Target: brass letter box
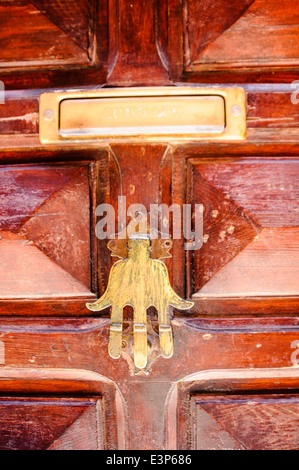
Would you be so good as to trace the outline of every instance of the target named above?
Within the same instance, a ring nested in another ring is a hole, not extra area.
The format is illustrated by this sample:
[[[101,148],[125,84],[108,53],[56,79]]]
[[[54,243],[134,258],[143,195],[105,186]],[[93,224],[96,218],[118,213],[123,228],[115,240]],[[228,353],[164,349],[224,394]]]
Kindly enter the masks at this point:
[[[246,130],[246,118],[245,91],[241,88],[229,87],[225,88],[166,87],[160,88],[103,89],[98,91],[54,93],[46,93],[41,95],[40,102],[40,134],[41,142],[45,144],[69,142],[123,140],[138,141],[142,140],[159,141],[230,140],[239,140],[245,138]]]

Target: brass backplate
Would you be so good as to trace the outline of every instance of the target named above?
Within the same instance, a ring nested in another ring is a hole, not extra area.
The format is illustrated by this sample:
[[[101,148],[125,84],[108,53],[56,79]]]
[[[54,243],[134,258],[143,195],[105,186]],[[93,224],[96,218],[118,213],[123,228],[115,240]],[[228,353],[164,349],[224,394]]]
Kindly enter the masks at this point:
[[[244,89],[233,87],[221,88],[179,87],[107,89],[84,92],[44,93],[40,98],[40,140],[44,144],[79,142],[116,141],[179,141],[214,140],[241,140],[246,138],[246,98]]]

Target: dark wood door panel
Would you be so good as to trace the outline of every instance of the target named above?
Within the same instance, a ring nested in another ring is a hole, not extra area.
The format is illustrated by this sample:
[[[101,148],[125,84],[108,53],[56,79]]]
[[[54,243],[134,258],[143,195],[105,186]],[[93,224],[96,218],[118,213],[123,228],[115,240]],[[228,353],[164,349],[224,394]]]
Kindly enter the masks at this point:
[[[238,0],[230,2],[223,0],[217,2],[202,0],[183,0],[181,8],[176,0],[170,0],[169,35],[169,54],[170,68],[175,76],[189,80],[200,81],[200,76],[212,80],[217,79],[213,72],[218,71],[224,72],[220,80],[230,80],[233,71],[238,76],[238,80],[245,81],[254,76],[259,79],[272,81],[270,77],[272,72],[275,76],[274,80],[279,78],[283,80],[292,75],[292,67],[298,67],[299,53],[298,30],[298,2],[290,0],[282,3],[271,0]]]
[[[299,448],[299,396],[290,394],[254,395],[231,395],[199,395],[193,396],[191,401],[192,415],[192,438],[193,448],[197,450],[294,450]]]
[[[188,450],[289,450],[298,448],[299,406],[298,383],[298,375],[296,371],[277,369],[242,369],[209,370],[198,372],[174,385],[169,395],[167,415],[174,429],[168,429],[168,449],[177,448]],[[173,404],[177,405],[177,417],[170,416]]]
[[[296,79],[299,58],[298,27],[298,2],[289,0],[282,4],[273,0],[211,1],[179,0],[134,0],[130,3],[123,0],[78,1],[62,0],[58,2],[50,0],[18,0],[13,2],[2,0],[0,4],[1,34],[0,70],[7,89],[27,89],[30,82],[30,88],[43,88],[91,85],[96,86],[171,85],[181,81],[189,81],[217,83],[248,82],[289,82]],[[222,72],[220,81],[218,71]]]
[[[32,367],[34,361],[29,361],[31,367],[1,367],[0,396],[0,446],[8,448],[28,448],[36,450],[47,448],[51,450],[105,450],[125,449],[127,436],[126,431],[126,409],[120,392],[116,383],[105,375],[94,372],[95,368],[92,364],[88,369],[81,369],[75,366],[76,360],[71,350],[68,357],[68,366],[55,367],[54,362],[48,367],[36,365]],[[51,357],[59,356],[58,351],[53,343]],[[64,339],[66,348],[69,338],[68,334]],[[6,349],[6,360],[10,355],[10,351]],[[44,340],[40,338],[41,345]],[[72,362],[74,367],[69,367]],[[80,337],[80,326],[78,332]]]
[[[238,306],[238,298],[243,299],[276,300],[285,298],[286,306],[289,299],[297,297],[299,293],[298,222],[299,162],[297,158],[246,157],[232,158],[219,157],[195,159],[189,160],[188,184],[189,197],[192,204],[203,204],[203,243],[202,248],[191,253],[189,257],[189,291],[196,300],[235,298],[231,313],[238,313],[243,307]]]
[[[27,88],[29,82],[33,88],[63,87],[89,85],[102,86],[106,83],[119,86],[171,84],[168,75],[168,60],[167,47],[168,41],[167,20],[168,14],[167,1],[147,0],[133,0],[130,4],[124,0],[82,0],[75,2],[68,0],[37,0],[30,2],[26,0],[9,1],[0,0],[0,20],[3,26],[0,35],[1,41],[5,46],[0,53],[0,69],[7,89]],[[142,60],[146,55],[147,61]]]
[[[0,231],[1,235],[0,246],[1,257],[0,274],[1,282],[0,295],[1,299],[42,298],[87,296],[91,294],[90,239],[90,196],[87,165],[80,166],[81,165],[32,166],[2,167],[0,171],[1,214]]]
[[[0,169],[0,206],[1,210],[0,245],[1,256],[0,273],[1,282],[0,297],[0,315],[89,315],[85,303],[95,299],[105,270],[109,270],[110,258],[108,250],[102,253],[101,260],[105,266],[101,272],[98,271],[98,247],[95,234],[95,210],[98,203],[105,202],[110,199],[109,158],[107,152],[86,153],[88,161],[83,161],[82,152],[57,152],[56,157],[54,153],[42,152],[37,160],[50,163],[22,164],[26,159],[35,161],[32,153],[21,156],[19,165],[3,165]],[[57,159],[57,163],[51,163]]]
[[[96,217],[95,213],[97,204],[111,202],[118,190],[118,175],[107,151],[96,146],[91,148],[69,148],[63,149],[55,147],[46,150],[37,142],[24,151],[1,153],[0,184],[0,201],[1,215],[0,240],[3,254],[0,270],[3,281],[0,299],[0,315],[74,316],[90,314],[85,303],[96,299],[108,276],[111,260],[110,253],[105,244],[97,241],[95,234]],[[110,185],[116,188],[111,190]]]
[[[171,359],[163,359],[155,349],[149,352],[151,362],[148,372],[137,372],[125,344],[120,359],[114,360],[108,354],[109,318],[92,319],[38,318],[34,319],[16,318],[2,318],[0,324],[0,336],[4,353],[0,362],[0,393],[7,397],[21,396],[48,397],[81,397],[101,397],[102,401],[105,449],[127,448],[132,449],[167,449],[166,434],[178,431],[178,449],[185,449],[189,443],[190,429],[190,397],[197,393],[233,392],[237,395],[252,391],[271,390],[295,392],[298,382],[298,318],[264,319],[192,319],[176,318],[173,325],[175,352]],[[173,399],[173,390],[177,399]],[[177,424],[170,424],[177,419]]]
[[[103,416],[101,404],[101,399],[50,398],[8,398],[2,397],[0,401],[0,450],[98,450],[103,449],[103,428],[101,424],[103,420]]]
[[[297,85],[299,62],[298,1],[252,0],[31,0],[0,0],[0,78],[5,87],[4,104],[0,103],[0,449],[156,449],[299,449],[299,418],[298,371],[299,357],[299,306],[298,145],[299,111]],[[247,95],[247,136],[245,141],[193,142],[145,142],[142,136],[124,145],[123,141],[79,143],[73,142],[44,147],[39,140],[39,96],[46,91],[116,87],[181,85],[185,83],[243,85]],[[127,206],[140,203],[149,211],[151,204],[204,204],[203,246],[195,252],[185,252],[184,238],[173,240],[172,258],[166,260],[171,285],[183,298],[193,297],[195,308],[187,312],[172,311],[174,356],[165,360],[159,349],[157,312],[149,309],[148,364],[144,371],[136,370],[132,357],[132,309],[125,309],[120,359],[109,357],[109,309],[94,317],[85,305],[105,292],[113,261],[106,240],[96,239],[97,205],[110,202],[116,211],[120,194],[126,197]]]
[[[33,67],[49,65],[55,66],[65,64],[90,65],[88,46],[89,29],[88,18],[88,2],[76,2],[76,4],[66,1],[56,2],[40,1],[34,2],[22,1],[14,2],[0,2],[1,39],[0,68],[15,68],[27,65]],[[13,23],[14,29],[10,28]]]
[[[0,0],[1,43],[0,62],[1,78],[5,83],[7,89],[14,85],[18,88],[22,87],[27,88],[29,82],[32,88],[40,88],[52,86],[60,86],[79,85],[82,80],[86,84],[104,82],[107,73],[108,41],[108,32],[107,1],[83,0],[73,2],[69,0],[36,0],[32,1],[24,0],[10,1]]]
[[[191,69],[208,68],[222,68],[223,56],[225,62],[237,67],[244,66],[260,66],[265,67],[289,65],[298,65],[299,51],[298,32],[298,5],[296,1],[287,1],[282,4],[273,0],[244,0],[229,3],[225,1],[213,2],[187,0],[186,5],[188,22],[185,26],[188,42],[190,62],[186,66]]]

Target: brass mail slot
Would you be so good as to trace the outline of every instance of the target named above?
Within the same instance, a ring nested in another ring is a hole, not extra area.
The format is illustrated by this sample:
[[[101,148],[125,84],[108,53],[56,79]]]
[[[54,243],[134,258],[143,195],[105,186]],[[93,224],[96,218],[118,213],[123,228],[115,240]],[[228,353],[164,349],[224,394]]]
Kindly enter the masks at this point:
[[[181,132],[192,134],[203,132],[213,132],[222,133],[225,127],[225,103],[222,97],[215,96],[181,97],[150,98],[146,97],[140,98],[87,99],[65,100],[61,103],[60,112],[60,134],[65,137],[74,136],[81,134],[91,137],[113,135],[132,135],[149,134],[153,135],[161,133],[166,134],[177,134]]]
[[[192,88],[186,87],[180,88],[172,87],[170,88],[136,88],[117,90],[106,89],[94,92],[60,93],[44,93],[40,99],[40,137],[42,143],[52,143],[73,141],[122,140],[160,140],[244,139],[246,130],[245,91],[239,88]]]

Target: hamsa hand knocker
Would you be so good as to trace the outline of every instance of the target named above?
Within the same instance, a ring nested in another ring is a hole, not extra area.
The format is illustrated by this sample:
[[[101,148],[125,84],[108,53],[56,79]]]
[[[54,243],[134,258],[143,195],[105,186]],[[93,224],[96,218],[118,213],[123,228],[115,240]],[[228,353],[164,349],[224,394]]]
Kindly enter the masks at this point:
[[[143,234],[138,233],[129,235],[127,240],[111,241],[108,244],[113,256],[117,256],[122,259],[112,266],[106,291],[102,297],[94,303],[86,305],[89,309],[97,312],[111,306],[111,317],[109,341],[109,353],[112,358],[117,359],[121,356],[123,335],[123,308],[130,305],[134,312],[133,337],[133,351],[135,367],[139,370],[143,370],[147,367],[148,355],[148,340],[147,309],[153,306],[157,308],[159,328],[159,344],[161,357],[170,358],[173,354],[173,337],[171,324],[170,311],[171,306],[181,310],[190,309],[194,304],[179,297],[171,287],[166,265],[159,259],[152,259],[171,257],[169,250],[173,243],[169,240],[151,240],[150,233]]]

